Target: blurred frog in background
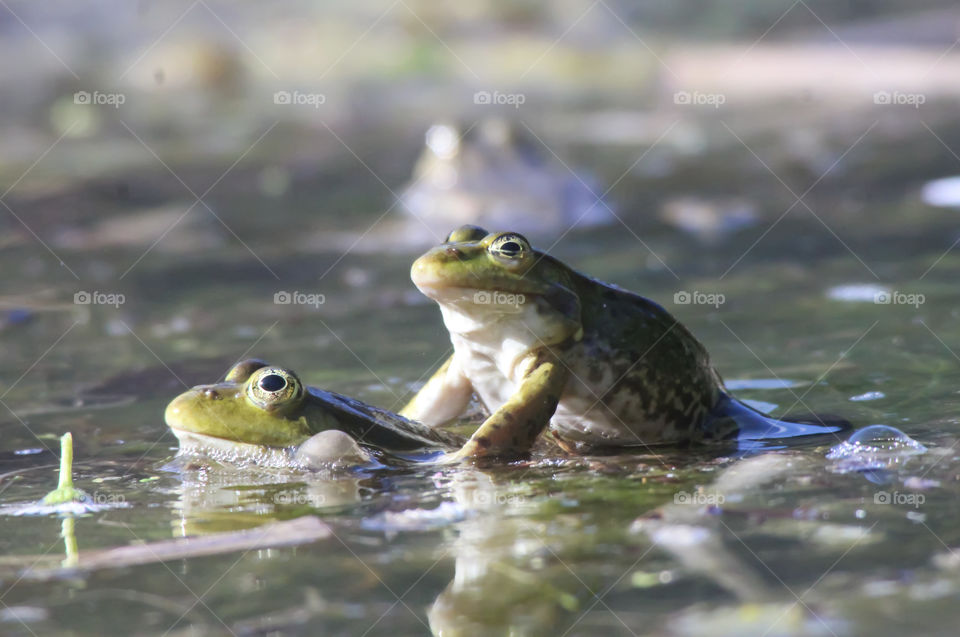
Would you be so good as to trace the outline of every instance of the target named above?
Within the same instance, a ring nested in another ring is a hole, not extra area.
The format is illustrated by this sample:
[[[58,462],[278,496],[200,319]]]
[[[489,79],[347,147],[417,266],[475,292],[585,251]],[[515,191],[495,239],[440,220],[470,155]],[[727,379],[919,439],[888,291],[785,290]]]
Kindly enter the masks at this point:
[[[582,228],[610,223],[616,220],[608,202],[603,200],[604,189],[592,179],[574,172],[560,159],[549,160],[552,150],[525,128],[503,119],[485,119],[469,127],[461,128],[449,123],[439,123],[430,127],[425,136],[425,147],[415,165],[411,181],[400,196],[405,211],[430,228],[434,243],[453,227],[465,224],[513,228],[537,239],[556,238],[574,227]]]

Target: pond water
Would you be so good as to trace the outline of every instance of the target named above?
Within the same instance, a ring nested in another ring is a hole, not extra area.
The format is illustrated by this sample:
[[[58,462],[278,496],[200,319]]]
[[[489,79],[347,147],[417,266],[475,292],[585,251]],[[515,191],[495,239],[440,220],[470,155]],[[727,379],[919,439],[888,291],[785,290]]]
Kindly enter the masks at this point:
[[[644,217],[644,210],[623,209],[626,225],[569,234],[551,251],[584,271],[660,300],[703,341],[736,394],[775,411],[840,413],[858,425],[893,425],[928,447],[880,473],[837,472],[825,455],[835,440],[747,458],[726,457],[723,450],[676,450],[621,456],[523,462],[487,470],[460,468],[393,470],[340,477],[170,464],[177,445],[162,423],[162,407],[185,385],[215,380],[237,358],[256,355],[294,368],[310,383],[395,409],[449,348],[436,307],[420,298],[405,274],[412,255],[387,249],[391,235],[368,234],[369,248],[359,251],[290,249],[291,238],[331,226],[310,216],[328,200],[351,201],[352,182],[270,214],[237,196],[220,203],[229,224],[251,249],[229,238],[200,254],[154,249],[120,280],[143,249],[58,250],[66,266],[28,242],[4,251],[2,268],[16,285],[7,303],[30,309],[30,321],[11,320],[4,330],[2,500],[8,505],[39,499],[55,483],[57,434],[71,430],[77,442],[76,482],[105,507],[75,520],[80,551],[228,530],[314,513],[329,524],[335,536],[306,546],[255,550],[65,576],[23,577],[24,569],[54,568],[64,556],[60,519],[53,514],[2,519],[4,634],[103,634],[123,624],[131,634],[505,634],[617,634],[844,635],[947,634],[957,620],[958,563],[951,549],[959,544],[956,436],[960,393],[958,301],[953,284],[960,273],[960,253],[944,255],[956,226],[953,211],[927,211],[918,230],[901,202],[869,203],[868,211],[846,217],[834,236],[806,211],[794,211],[737,264],[764,227],[710,246]],[[68,298],[77,290],[125,295],[122,305],[73,305]],[[324,295],[317,306],[274,304],[277,291]],[[683,291],[724,297],[717,307],[672,302]],[[372,219],[356,214],[337,227],[363,232]],[[877,290],[902,295],[889,304],[873,302]],[[923,302],[909,306],[904,295],[922,295]]]
[[[761,125],[742,113],[705,118],[685,133],[681,124],[659,148],[560,134],[526,113],[517,115],[538,140],[611,189],[612,224],[569,231],[546,228],[537,245],[583,272],[643,294],[663,304],[703,342],[733,393],[777,415],[815,412],[842,415],[857,426],[895,427],[919,443],[851,459],[838,437],[747,456],[727,447],[675,449],[583,458],[540,458],[493,467],[418,467],[338,475],[184,463],[163,421],[164,405],[186,387],[218,380],[237,359],[256,356],[297,371],[307,383],[397,410],[451,350],[439,312],[408,280],[409,265],[424,245],[424,229],[391,205],[412,171],[429,118],[401,112],[368,125],[236,122],[220,112],[214,131],[151,129],[110,123],[99,147],[68,139],[21,184],[17,178],[39,153],[1,168],[11,188],[8,216],[0,215],[0,267],[5,279],[0,308],[0,633],[7,635],[597,635],[954,635],[960,619],[960,454],[955,449],[960,431],[960,210],[923,204],[923,183],[959,172],[960,131],[950,103],[933,106],[907,127],[898,116],[851,114],[802,122],[798,112]],[[75,481],[99,506],[71,519],[79,552],[244,529],[315,515],[333,532],[319,541],[83,572],[58,570],[67,549],[56,514],[12,515],[56,486],[58,437],[70,430],[76,445]],[[732,207],[729,228],[711,214]],[[232,139],[220,151],[207,146],[214,138]]]

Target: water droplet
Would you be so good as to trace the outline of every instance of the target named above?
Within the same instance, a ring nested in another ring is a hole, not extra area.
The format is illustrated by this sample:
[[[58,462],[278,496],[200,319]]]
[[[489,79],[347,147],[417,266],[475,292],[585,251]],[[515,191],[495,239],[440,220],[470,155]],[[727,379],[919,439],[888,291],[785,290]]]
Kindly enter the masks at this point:
[[[838,473],[857,472],[867,472],[885,469],[901,464],[911,457],[925,453],[927,448],[898,429],[884,425],[872,425],[856,431],[847,441],[833,447],[827,454],[827,459],[838,461],[830,469]]]

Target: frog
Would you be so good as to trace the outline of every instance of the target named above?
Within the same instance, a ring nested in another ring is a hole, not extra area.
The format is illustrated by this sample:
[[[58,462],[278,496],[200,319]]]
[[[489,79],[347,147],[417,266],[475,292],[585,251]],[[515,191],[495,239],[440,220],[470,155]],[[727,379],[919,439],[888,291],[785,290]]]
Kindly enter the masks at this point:
[[[564,164],[549,157],[542,143],[532,132],[504,118],[485,118],[467,127],[448,122],[435,123],[426,131],[424,149],[415,164],[411,180],[400,196],[403,211],[414,218],[413,231],[429,229],[430,241],[417,250],[422,250],[442,238],[451,226],[461,223],[496,225],[510,221],[522,231],[540,238],[554,238],[574,227],[588,227],[609,224],[616,220],[610,204],[600,196],[604,189],[590,176],[573,172]]]
[[[508,222],[537,240],[552,240],[572,231],[585,231],[617,222],[616,206],[610,201],[600,180],[554,154],[532,130],[506,118],[491,117],[481,119],[469,125],[448,121],[433,122],[424,132],[422,149],[413,163],[410,179],[396,192],[396,199],[373,227],[322,227],[301,237],[297,244],[309,251],[342,254],[344,245],[351,245],[351,254],[383,259],[386,255],[402,255],[406,258],[419,253],[441,241],[451,227],[462,224],[497,225]]]
[[[292,370],[257,359],[246,359],[235,364],[220,382],[195,386],[175,397],[166,407],[164,415],[167,426],[178,439],[181,454],[205,456],[214,460],[284,468],[331,469],[423,462],[445,462],[465,443],[465,437],[424,425],[351,397],[305,385]],[[516,449],[520,455],[528,450]]]
[[[791,421],[775,419],[730,396],[704,345],[661,305],[648,298],[578,272],[551,255],[533,248],[524,236],[515,231],[490,232],[476,225],[464,225],[451,232],[443,243],[428,250],[411,265],[411,277],[418,290],[438,304],[453,346],[453,353],[398,413],[437,428],[457,418],[476,396],[489,413],[460,452],[472,456],[498,455],[502,450],[527,444],[546,430],[554,443],[569,453],[590,453],[611,449],[720,440],[765,441],[820,434],[832,434],[850,427],[844,419],[812,416]]]

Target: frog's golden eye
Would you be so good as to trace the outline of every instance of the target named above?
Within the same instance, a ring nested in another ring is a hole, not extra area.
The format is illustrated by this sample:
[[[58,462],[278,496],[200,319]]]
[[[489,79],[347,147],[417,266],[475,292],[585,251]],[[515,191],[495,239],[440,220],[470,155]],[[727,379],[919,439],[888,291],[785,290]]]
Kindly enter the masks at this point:
[[[531,248],[528,241],[521,235],[516,233],[504,233],[493,240],[488,249],[491,254],[498,257],[514,260],[522,258],[531,252]]]
[[[285,405],[291,404],[303,397],[303,387],[296,375],[284,369],[270,366],[259,369],[253,373],[248,381],[246,392],[249,399],[256,405],[267,410],[272,410]]]
[[[464,225],[450,232],[444,243],[457,243],[479,241],[488,235],[488,232],[483,228],[473,225]]]
[[[246,359],[234,365],[228,372],[224,381],[231,382],[242,383],[246,381],[254,371],[270,365],[266,362],[259,359]]]

